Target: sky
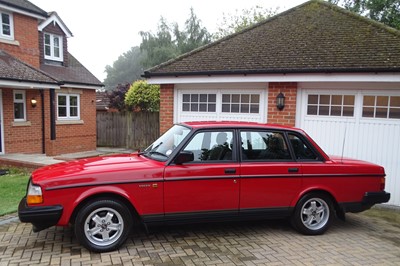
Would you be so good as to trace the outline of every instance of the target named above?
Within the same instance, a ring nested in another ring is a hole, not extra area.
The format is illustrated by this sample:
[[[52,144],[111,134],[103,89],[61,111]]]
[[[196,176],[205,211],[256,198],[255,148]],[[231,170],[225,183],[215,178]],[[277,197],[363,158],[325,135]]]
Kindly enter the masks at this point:
[[[218,27],[221,23],[224,15],[235,14],[236,10],[240,13],[241,10],[259,6],[266,8],[279,8],[277,12],[282,12],[288,9],[306,2],[306,0],[216,0],[149,0],[145,1],[117,0],[106,1],[102,0],[29,0],[34,4],[47,12],[56,11],[73,35],[68,41],[68,50],[77,59],[102,82],[106,77],[105,69],[106,65],[113,65],[119,56],[141,43],[140,31],[150,31],[155,33],[161,16],[171,23],[176,22],[183,31],[185,21],[189,16],[191,6],[198,18],[202,21],[202,25],[211,33],[216,32]]]

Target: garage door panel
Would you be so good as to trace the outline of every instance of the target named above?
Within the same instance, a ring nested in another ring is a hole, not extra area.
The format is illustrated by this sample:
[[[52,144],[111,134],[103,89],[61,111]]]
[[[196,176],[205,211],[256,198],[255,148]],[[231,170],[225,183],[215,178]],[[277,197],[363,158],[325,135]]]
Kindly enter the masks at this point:
[[[300,127],[304,129],[328,154],[355,158],[372,162],[384,166],[386,173],[386,190],[392,194],[389,204],[400,205],[400,136],[400,120],[387,118],[369,118],[363,117],[363,99],[365,95],[385,95],[385,92],[379,91],[362,91],[350,90],[345,92],[346,95],[352,94],[356,96],[354,115],[351,117],[338,117],[326,115],[311,115],[307,114],[307,105],[308,95],[323,94],[327,94],[325,90],[303,90],[301,102],[300,111],[303,115],[300,118]],[[387,92],[387,95],[400,95],[400,93]],[[318,112],[313,109],[314,114]],[[378,96],[376,101],[378,104]]]

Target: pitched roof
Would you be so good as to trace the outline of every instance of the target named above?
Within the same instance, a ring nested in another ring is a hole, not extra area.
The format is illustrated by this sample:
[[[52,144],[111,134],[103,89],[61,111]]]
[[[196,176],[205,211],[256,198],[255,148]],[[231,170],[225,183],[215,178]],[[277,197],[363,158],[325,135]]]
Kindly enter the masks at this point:
[[[40,68],[43,71],[47,73],[62,83],[67,83],[81,85],[102,87],[104,85],[88,70],[74,57],[68,52],[68,61],[69,63],[68,67],[60,66],[56,65],[42,64]]]
[[[13,8],[19,9],[29,13],[35,14],[40,16],[47,17],[47,12],[46,12],[40,8],[30,2],[26,0],[0,0],[0,4]]]
[[[53,79],[47,74],[41,71],[34,68],[9,54],[1,50],[0,51],[0,79],[4,80],[8,80],[24,82],[29,82],[51,84],[58,84],[57,80]]]
[[[400,32],[377,22],[365,18],[323,1],[312,0],[273,17],[254,26],[205,46],[145,71],[145,77],[160,76],[205,75],[215,74],[288,73],[345,72],[383,72],[387,71],[400,72]]]

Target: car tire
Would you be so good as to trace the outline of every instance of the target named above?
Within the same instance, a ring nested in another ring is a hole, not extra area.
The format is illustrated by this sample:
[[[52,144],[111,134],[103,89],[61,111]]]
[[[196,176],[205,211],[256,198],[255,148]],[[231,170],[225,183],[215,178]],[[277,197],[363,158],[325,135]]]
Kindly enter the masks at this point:
[[[97,199],[89,202],[80,209],[75,220],[74,230],[77,238],[81,245],[94,252],[106,252],[115,250],[121,246],[126,240],[130,233],[133,223],[133,218],[127,206],[118,200],[105,198],[107,199]]]
[[[332,200],[328,195],[321,193],[309,193],[304,196],[299,200],[291,217],[291,222],[295,229],[301,233],[307,235],[318,235],[322,234],[327,231],[331,223],[333,212]]]

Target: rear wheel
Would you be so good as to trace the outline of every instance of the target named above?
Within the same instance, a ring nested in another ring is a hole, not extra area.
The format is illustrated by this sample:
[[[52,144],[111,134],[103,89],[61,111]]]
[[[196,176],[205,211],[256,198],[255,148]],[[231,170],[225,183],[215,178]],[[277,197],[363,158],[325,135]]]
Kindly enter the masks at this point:
[[[75,233],[78,240],[83,246],[92,251],[97,252],[103,252],[115,250],[123,244],[127,238],[131,230],[133,221],[132,216],[128,208],[122,202],[112,199],[99,199],[88,202],[78,213],[75,222]]]
[[[329,228],[331,221],[333,212],[332,201],[329,196],[321,193],[311,193],[302,197],[297,204],[294,212],[291,218],[292,225],[300,232],[307,235],[315,235],[322,234]]]

